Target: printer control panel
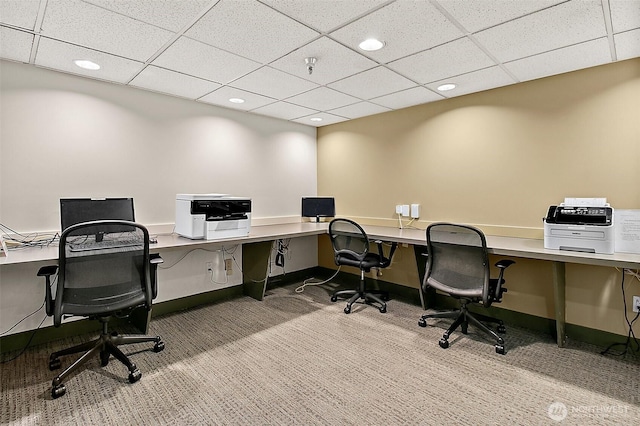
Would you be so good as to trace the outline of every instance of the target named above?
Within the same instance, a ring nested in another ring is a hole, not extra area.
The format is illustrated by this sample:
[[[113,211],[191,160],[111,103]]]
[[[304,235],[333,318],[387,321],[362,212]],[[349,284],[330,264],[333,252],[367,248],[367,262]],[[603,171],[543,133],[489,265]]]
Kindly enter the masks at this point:
[[[251,200],[246,199],[238,200],[223,199],[221,200],[197,200],[191,201],[191,215],[204,214],[207,221],[222,220],[226,220],[236,218],[247,219],[247,214],[251,212]]]
[[[563,206],[550,206],[546,219],[545,219],[547,223],[579,224],[600,225],[612,225],[613,208],[609,207],[585,207]]]

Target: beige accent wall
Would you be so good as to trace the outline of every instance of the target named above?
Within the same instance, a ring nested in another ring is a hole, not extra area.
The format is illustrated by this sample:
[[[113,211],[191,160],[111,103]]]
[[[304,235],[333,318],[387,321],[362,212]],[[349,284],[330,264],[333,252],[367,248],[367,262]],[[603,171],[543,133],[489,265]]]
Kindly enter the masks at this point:
[[[488,234],[543,238],[542,221],[548,206],[562,202],[565,197],[606,197],[615,209],[640,209],[640,59],[629,60],[363,118],[320,128],[318,132],[318,194],[335,196],[337,215],[353,218],[363,223],[396,226],[395,204],[421,204],[421,218],[412,224],[423,229],[432,221],[462,222],[479,226]],[[567,265],[567,319],[569,323],[625,335],[627,330],[623,312],[620,273],[612,268]],[[507,271],[509,293],[504,298],[502,307],[553,319],[553,298],[550,262],[516,259],[518,263]],[[414,287],[419,285],[404,270],[416,267],[414,257],[402,255],[384,275],[386,280]],[[632,294],[640,295],[640,283],[629,278],[626,285],[629,313]],[[320,256],[320,265],[334,267],[332,260]]]

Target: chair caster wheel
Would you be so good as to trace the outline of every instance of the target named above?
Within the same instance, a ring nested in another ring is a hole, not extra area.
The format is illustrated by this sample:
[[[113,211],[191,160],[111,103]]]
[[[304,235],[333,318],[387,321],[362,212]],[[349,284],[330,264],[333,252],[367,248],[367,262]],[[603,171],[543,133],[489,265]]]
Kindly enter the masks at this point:
[[[160,340],[161,341],[156,342],[153,349],[155,353],[163,351],[165,348],[165,344],[164,342]]]
[[[385,313],[387,312],[386,305],[379,308],[380,313]]]
[[[139,381],[142,376],[142,374],[139,369],[136,368],[135,370],[131,371],[128,378],[130,383],[134,383],[138,381]]]
[[[439,346],[444,349],[447,349],[449,346],[449,341],[443,338],[439,342]]]
[[[502,325],[498,325],[497,330],[498,333],[502,334],[506,333],[506,328],[505,326],[501,324]]]
[[[61,362],[59,358],[54,358],[49,360],[49,369],[52,371],[60,368],[61,366]]]
[[[505,353],[505,349],[504,345],[498,344],[496,344],[495,347],[496,353],[504,355]]]
[[[337,297],[336,296],[332,296],[331,298],[331,302],[335,302],[337,301]]]
[[[427,322],[425,318],[420,318],[418,321],[418,325],[421,327],[425,327],[427,326]]]
[[[348,306],[344,308],[344,312],[345,314],[349,314],[351,312],[351,308],[352,307]]]
[[[100,353],[101,366],[104,367],[108,365],[110,356],[110,353],[106,351]]]
[[[52,387],[51,394],[52,398],[54,399],[58,398],[62,396],[66,393],[66,388],[64,384],[60,384],[60,385]]]

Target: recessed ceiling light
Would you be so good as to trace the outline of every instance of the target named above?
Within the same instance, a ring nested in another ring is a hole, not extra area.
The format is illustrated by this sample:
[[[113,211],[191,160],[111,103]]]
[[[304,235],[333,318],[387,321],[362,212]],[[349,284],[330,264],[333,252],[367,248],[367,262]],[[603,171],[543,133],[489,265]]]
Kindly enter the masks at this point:
[[[245,100],[240,98],[230,98],[229,101],[233,103],[240,104],[245,102]]]
[[[310,121],[318,122],[322,121],[322,118],[318,117],[313,117],[309,119],[311,120]]]
[[[79,67],[84,69],[91,70],[97,70],[101,68],[100,65],[97,64],[89,60],[74,60],[73,62]]]
[[[372,38],[371,38],[364,41],[359,44],[360,49],[367,51],[375,51],[380,49],[384,47],[385,43],[379,40]]]
[[[455,84],[449,83],[448,84],[444,84],[438,87],[437,86],[437,90],[442,91],[446,91],[454,89],[456,86]]]

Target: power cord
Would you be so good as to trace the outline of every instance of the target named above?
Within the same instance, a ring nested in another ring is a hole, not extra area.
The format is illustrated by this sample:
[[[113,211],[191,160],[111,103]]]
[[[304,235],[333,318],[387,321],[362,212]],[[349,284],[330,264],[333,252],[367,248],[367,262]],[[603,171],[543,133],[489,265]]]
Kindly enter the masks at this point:
[[[14,360],[21,356],[26,350],[30,345],[36,333],[40,328],[46,319],[48,315],[45,315],[39,325],[33,331],[26,345],[22,348],[18,354],[11,358],[1,361],[0,364],[4,364]],[[43,299],[43,301],[39,308],[30,313],[4,332],[0,333],[0,336],[4,336],[28,318],[34,315],[38,312],[44,307],[46,302]],[[52,288],[57,280],[57,273],[55,277],[50,286]]]
[[[297,287],[295,290],[296,293],[302,293],[305,289],[306,286],[315,286],[324,284],[329,282],[335,278],[340,271],[341,267],[341,265],[340,265],[334,274],[329,278],[323,281],[312,281],[310,280],[315,280],[315,278],[309,278],[303,281],[303,284]]]
[[[613,343],[600,353],[603,355],[607,355],[622,356],[629,352],[636,352],[640,351],[640,344],[633,330],[633,324],[637,321],[640,316],[640,312],[636,313],[635,317],[630,321],[628,317],[625,289],[624,285],[625,281],[625,276],[627,273],[638,279],[638,273],[627,269],[623,269],[622,274],[621,287],[622,291],[623,301],[625,320],[628,326],[628,332],[626,340],[624,343]],[[623,346],[622,352],[612,352],[613,347]],[[635,348],[633,347],[635,342]]]

